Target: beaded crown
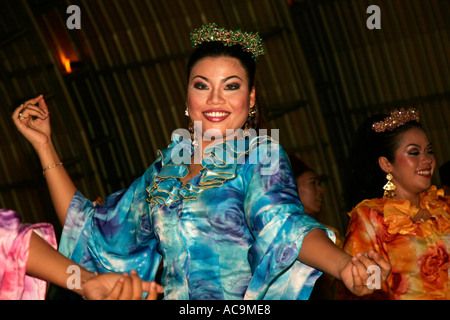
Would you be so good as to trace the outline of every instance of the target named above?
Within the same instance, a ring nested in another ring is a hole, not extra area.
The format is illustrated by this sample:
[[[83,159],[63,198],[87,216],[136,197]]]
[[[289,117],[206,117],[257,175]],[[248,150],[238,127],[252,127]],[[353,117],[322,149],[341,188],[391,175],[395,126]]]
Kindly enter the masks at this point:
[[[372,125],[372,129],[377,133],[387,131],[385,130],[391,131],[398,127],[403,125],[409,122],[414,121],[419,122],[419,112],[415,108],[411,108],[406,110],[402,108],[396,109],[390,112],[390,116],[386,117],[383,121],[376,122]]]
[[[224,28],[220,28],[214,23],[210,23],[197,29],[190,33],[191,46],[194,48],[205,42],[220,41],[226,46],[241,45],[244,50],[252,54],[253,59],[257,61],[259,55],[264,55],[264,50],[262,44],[262,40],[258,33],[246,32],[241,31],[241,29],[235,30],[227,30]]]

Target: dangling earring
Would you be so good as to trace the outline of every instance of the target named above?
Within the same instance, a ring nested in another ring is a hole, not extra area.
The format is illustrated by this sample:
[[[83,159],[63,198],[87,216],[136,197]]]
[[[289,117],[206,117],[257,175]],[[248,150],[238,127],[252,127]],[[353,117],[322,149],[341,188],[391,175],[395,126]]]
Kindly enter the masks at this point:
[[[198,139],[196,135],[195,134],[195,130],[193,122],[190,119],[189,124],[188,131],[190,132],[192,144],[193,149],[193,153],[195,154],[198,148]]]
[[[251,118],[255,117],[255,116],[257,112],[255,108],[253,107],[252,106],[249,110],[248,117]]]
[[[252,106],[249,110],[248,117],[244,127],[244,131],[243,134],[244,138],[249,138],[251,135],[250,128],[251,130],[249,123],[252,118],[254,118],[257,112],[255,108],[253,107]]]
[[[194,134],[195,130],[192,120],[190,120],[189,123],[188,130],[190,133],[192,144],[193,149],[193,153],[197,153],[196,152],[198,148],[198,139],[196,135]],[[189,112],[187,103],[186,102],[185,116],[189,117]]]
[[[386,179],[389,181],[384,185],[383,189],[385,190],[383,196],[383,197],[392,199],[393,198],[397,195],[395,194],[396,186],[392,183],[393,176],[390,172],[386,175]]]

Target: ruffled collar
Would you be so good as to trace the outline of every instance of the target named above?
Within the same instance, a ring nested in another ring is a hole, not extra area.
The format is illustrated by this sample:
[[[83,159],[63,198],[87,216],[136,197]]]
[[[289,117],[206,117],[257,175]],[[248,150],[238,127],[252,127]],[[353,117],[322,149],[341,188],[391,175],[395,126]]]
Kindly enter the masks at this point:
[[[420,194],[420,207],[429,211],[431,218],[423,222],[421,221],[413,222],[412,218],[418,213],[419,209],[407,200],[373,199],[373,204],[377,207],[379,212],[383,212],[384,217],[383,220],[386,225],[387,232],[391,234],[413,234],[421,238],[426,237],[434,233],[443,234],[450,233],[450,209],[449,207],[450,201],[449,197],[445,197],[443,188],[438,190],[436,186],[432,186],[428,191]]]
[[[201,162],[202,168],[199,175],[190,180],[184,185],[180,182],[189,172],[189,165],[194,154],[191,140],[182,137],[181,135],[172,134],[172,142],[167,149],[162,150],[158,150],[159,157],[154,166],[156,173],[153,180],[147,188],[148,196],[148,202],[163,205],[168,205],[178,200],[188,201],[192,201],[197,199],[198,194],[209,188],[220,187],[227,180],[235,178],[236,174],[237,165],[245,163],[246,158],[250,151],[263,142],[273,141],[267,136],[260,136],[247,139],[226,140],[207,147],[204,152]]]

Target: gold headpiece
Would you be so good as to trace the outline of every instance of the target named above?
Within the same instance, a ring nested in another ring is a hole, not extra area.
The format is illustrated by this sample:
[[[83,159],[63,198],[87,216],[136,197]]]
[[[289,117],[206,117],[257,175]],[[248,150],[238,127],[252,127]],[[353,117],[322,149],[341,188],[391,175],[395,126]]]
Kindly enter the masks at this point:
[[[195,48],[204,42],[208,42],[217,41],[221,42],[226,46],[230,46],[238,44],[242,46],[244,50],[251,53],[254,60],[258,61],[258,56],[264,54],[264,50],[262,44],[262,40],[258,33],[246,32],[242,32],[240,29],[236,30],[227,30],[224,28],[220,28],[214,23],[210,23],[197,29],[190,33],[190,38],[192,47]]]
[[[378,133],[386,131],[386,130],[391,131],[398,127],[407,123],[413,121],[419,122],[419,112],[415,108],[411,108],[407,110],[400,108],[401,109],[396,109],[390,112],[390,116],[386,117],[383,121],[376,122],[372,125],[372,129]]]

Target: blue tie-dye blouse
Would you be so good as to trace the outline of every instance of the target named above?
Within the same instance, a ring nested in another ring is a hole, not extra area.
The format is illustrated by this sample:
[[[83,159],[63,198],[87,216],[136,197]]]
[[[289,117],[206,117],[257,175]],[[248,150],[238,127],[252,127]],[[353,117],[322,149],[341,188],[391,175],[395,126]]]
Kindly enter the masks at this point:
[[[69,208],[60,244],[60,252],[92,271],[105,272],[123,272],[135,269],[143,280],[154,280],[162,257],[163,263],[162,283],[166,299],[308,299],[315,281],[322,273],[296,260],[304,237],[313,228],[323,228],[334,241],[334,234],[306,214],[300,201],[288,158],[280,145],[266,136],[243,140],[229,140],[206,149],[202,161],[203,168],[199,174],[183,185],[180,180],[188,174],[188,162],[191,157],[190,141],[174,134],[168,148],[159,152],[159,158],[128,189],[117,192],[106,198],[103,206],[95,206],[78,191],[74,196]]]

